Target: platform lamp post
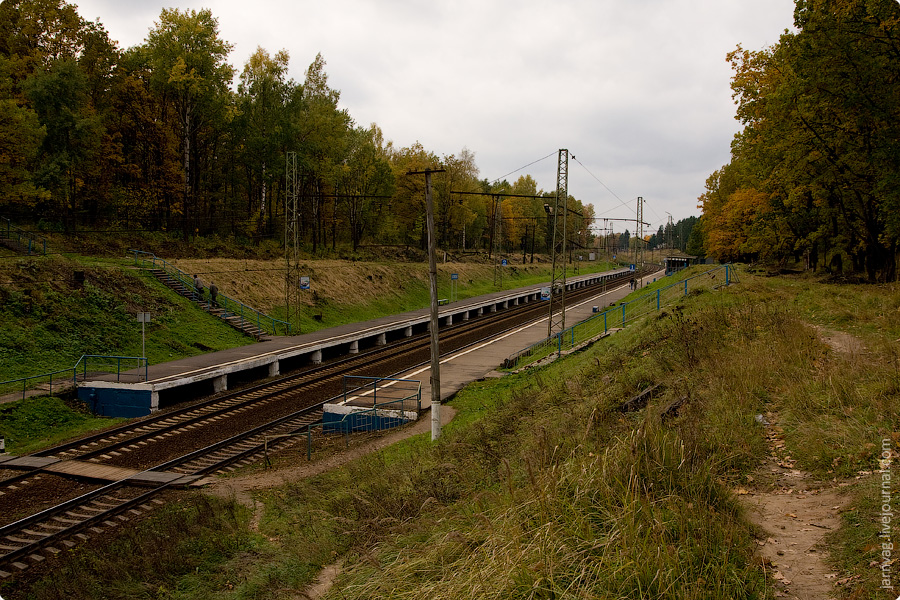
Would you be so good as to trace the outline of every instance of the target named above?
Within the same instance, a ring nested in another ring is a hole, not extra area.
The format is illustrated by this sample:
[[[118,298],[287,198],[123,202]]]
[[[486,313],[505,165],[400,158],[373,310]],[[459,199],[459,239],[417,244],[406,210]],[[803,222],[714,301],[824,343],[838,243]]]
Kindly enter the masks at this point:
[[[137,315],[137,321],[142,324],[142,348],[141,357],[146,363],[145,338],[145,331],[146,323],[151,321],[151,313],[147,312],[138,312]]]
[[[426,169],[422,171],[408,171],[408,175],[424,174],[426,181],[426,221],[427,225],[431,307],[430,329],[431,345],[431,419],[432,441],[436,441],[441,436],[440,406],[441,402],[440,369],[440,360],[438,326],[439,319],[437,289],[436,242],[432,193],[432,173],[439,172],[445,172],[445,169]]]

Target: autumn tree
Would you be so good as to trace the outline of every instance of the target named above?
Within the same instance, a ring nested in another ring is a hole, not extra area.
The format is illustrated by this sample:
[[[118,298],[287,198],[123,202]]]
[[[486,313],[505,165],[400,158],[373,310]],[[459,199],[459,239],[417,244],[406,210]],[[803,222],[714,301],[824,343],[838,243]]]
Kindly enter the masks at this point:
[[[805,258],[814,269],[820,256],[847,256],[855,271],[865,272],[869,279],[894,279],[900,229],[898,179],[900,172],[900,30],[900,5],[890,0],[797,0],[795,12],[796,33],[785,33],[774,47],[754,52],[739,48],[728,56],[735,73],[732,84],[744,130],[736,136],[732,149],[729,186],[709,186],[701,201],[704,208],[704,231],[709,252],[722,259],[745,253],[773,260]]]

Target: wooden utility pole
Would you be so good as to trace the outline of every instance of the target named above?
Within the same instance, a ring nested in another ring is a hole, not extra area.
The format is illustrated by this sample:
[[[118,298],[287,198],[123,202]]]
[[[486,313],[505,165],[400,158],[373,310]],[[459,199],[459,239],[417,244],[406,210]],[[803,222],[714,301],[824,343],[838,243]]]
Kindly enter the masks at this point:
[[[431,419],[432,441],[436,441],[440,437],[441,431],[440,411],[441,399],[439,338],[438,334],[439,324],[437,284],[436,249],[436,238],[434,222],[434,212],[432,194],[432,173],[445,171],[445,169],[427,169],[423,171],[409,171],[408,175],[424,174],[426,181],[426,218],[427,226],[431,306],[430,328],[431,346]]]

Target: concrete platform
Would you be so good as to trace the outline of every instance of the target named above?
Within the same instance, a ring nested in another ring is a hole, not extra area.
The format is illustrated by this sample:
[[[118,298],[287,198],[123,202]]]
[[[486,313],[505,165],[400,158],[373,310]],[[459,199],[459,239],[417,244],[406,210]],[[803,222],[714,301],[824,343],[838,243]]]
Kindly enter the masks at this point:
[[[339,326],[303,335],[280,337],[241,347],[149,366],[146,381],[135,383],[116,382],[114,375],[101,375],[79,384],[78,395],[96,413],[111,416],[133,417],[144,416],[162,407],[173,405],[186,399],[219,393],[238,383],[246,383],[277,375],[328,359],[355,353],[428,331],[431,310],[425,308],[365,322]],[[488,313],[496,313],[524,303],[541,302],[541,285],[494,293],[445,305],[439,309],[441,328]],[[509,333],[484,352],[497,354],[475,362],[497,367],[506,356],[545,337],[547,324],[525,327],[513,340]],[[630,291],[625,284],[568,310],[567,323],[574,323],[590,314],[592,305],[616,301]],[[617,270],[567,278],[567,290],[574,290],[606,281],[629,270]],[[466,364],[462,358],[451,358],[455,364]],[[502,354],[499,362],[490,362]]]
[[[440,364],[441,390],[441,401],[446,400],[469,383],[483,379],[505,376],[498,369],[506,358],[524,348],[546,339],[548,325],[546,316],[538,321],[525,325],[494,339],[443,357]],[[614,288],[606,291],[599,291],[596,295],[567,307],[566,318],[567,327],[593,316],[593,306],[606,306],[627,296],[632,291],[627,281]],[[430,366],[415,369],[397,375],[406,379],[418,379],[422,381],[422,411],[430,410],[431,402],[431,388],[430,381],[431,371]],[[665,275],[661,270],[643,278],[648,282]]]

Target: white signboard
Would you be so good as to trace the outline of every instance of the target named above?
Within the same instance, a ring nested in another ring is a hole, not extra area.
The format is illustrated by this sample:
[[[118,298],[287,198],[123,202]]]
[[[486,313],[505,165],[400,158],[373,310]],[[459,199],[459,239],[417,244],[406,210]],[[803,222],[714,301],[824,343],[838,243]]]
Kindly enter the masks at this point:
[[[301,276],[300,279],[300,289],[302,290],[306,290],[310,289],[310,277],[308,276]]]
[[[151,321],[151,313],[147,312],[141,312],[137,313],[137,321],[142,323],[146,323]]]
[[[541,300],[549,300],[550,298],[550,287],[542,287],[541,290]]]

